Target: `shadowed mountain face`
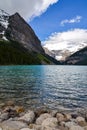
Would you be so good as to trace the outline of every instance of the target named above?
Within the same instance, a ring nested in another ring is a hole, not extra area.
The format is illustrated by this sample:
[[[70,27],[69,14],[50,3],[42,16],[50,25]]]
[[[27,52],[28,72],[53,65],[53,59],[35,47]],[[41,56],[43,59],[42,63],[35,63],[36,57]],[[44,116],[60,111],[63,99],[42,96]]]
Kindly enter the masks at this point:
[[[35,65],[42,64],[59,64],[61,63],[57,61],[45,53],[41,45],[41,43],[37,36],[36,35],[33,30],[25,21],[18,13],[13,14],[15,15],[9,16],[5,11],[1,10],[0,11],[0,63],[1,65],[20,64],[26,64],[30,65],[31,64]]]
[[[72,65],[87,65],[87,47],[84,48],[77,52],[72,55],[66,59],[65,64]]]
[[[17,13],[9,17],[9,25],[6,31],[6,36],[9,40],[13,40],[23,44],[23,46],[29,50],[29,51],[33,51],[37,52],[44,53],[44,51],[41,45],[41,43],[37,36],[35,34],[31,27],[27,24],[21,16]]]

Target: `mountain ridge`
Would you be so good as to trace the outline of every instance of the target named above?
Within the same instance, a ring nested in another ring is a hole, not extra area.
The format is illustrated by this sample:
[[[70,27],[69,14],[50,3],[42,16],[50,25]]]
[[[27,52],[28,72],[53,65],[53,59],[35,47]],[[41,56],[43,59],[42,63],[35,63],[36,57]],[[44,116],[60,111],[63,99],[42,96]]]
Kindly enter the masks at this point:
[[[17,13],[14,14],[10,16],[6,16],[6,13],[2,14],[3,16],[0,15],[0,17],[2,20],[0,23],[0,51],[1,49],[0,56],[0,64],[59,64],[61,63],[57,61],[46,54],[45,53],[41,45],[41,43],[39,39],[36,35],[31,26],[27,24],[25,20]],[[8,17],[6,20],[5,17]],[[1,12],[3,12],[2,10]],[[14,57],[11,57],[12,56]]]
[[[68,57],[67,58],[65,62],[64,63],[64,64],[69,65],[87,65],[87,46],[85,47],[84,48],[80,50]]]

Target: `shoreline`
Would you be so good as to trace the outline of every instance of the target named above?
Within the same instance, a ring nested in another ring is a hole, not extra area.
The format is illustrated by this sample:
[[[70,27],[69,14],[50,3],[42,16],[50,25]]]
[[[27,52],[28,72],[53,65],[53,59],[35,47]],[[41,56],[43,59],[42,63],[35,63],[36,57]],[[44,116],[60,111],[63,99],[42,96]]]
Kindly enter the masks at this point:
[[[44,108],[39,108],[35,110],[29,109],[26,110],[23,106],[17,105],[12,101],[7,101],[9,102],[4,103],[1,105],[0,106],[0,130],[87,130],[87,110],[85,109],[80,109],[75,111],[63,110],[56,110]]]

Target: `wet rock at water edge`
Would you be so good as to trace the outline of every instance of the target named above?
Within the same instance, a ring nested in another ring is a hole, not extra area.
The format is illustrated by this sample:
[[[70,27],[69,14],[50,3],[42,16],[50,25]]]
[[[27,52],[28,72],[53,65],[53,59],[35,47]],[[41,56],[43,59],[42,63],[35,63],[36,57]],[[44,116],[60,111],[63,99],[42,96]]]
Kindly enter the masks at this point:
[[[65,121],[64,115],[60,113],[58,113],[57,112],[56,117],[58,121],[58,122]]]
[[[39,115],[41,116],[36,119],[36,123],[37,125],[41,125],[44,120],[48,118],[51,118],[51,115],[47,113],[41,115]]]

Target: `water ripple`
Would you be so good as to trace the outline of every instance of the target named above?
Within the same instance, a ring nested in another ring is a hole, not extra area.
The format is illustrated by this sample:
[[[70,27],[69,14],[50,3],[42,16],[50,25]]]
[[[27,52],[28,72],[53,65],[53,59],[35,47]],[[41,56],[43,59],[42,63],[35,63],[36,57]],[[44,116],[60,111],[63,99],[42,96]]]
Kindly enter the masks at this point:
[[[51,108],[57,108],[61,106],[66,107],[72,108],[83,107],[87,107],[87,66],[1,66],[0,69],[0,102],[6,101],[9,100],[16,100],[17,102],[22,104],[26,106],[27,107],[40,107],[45,106]]]

